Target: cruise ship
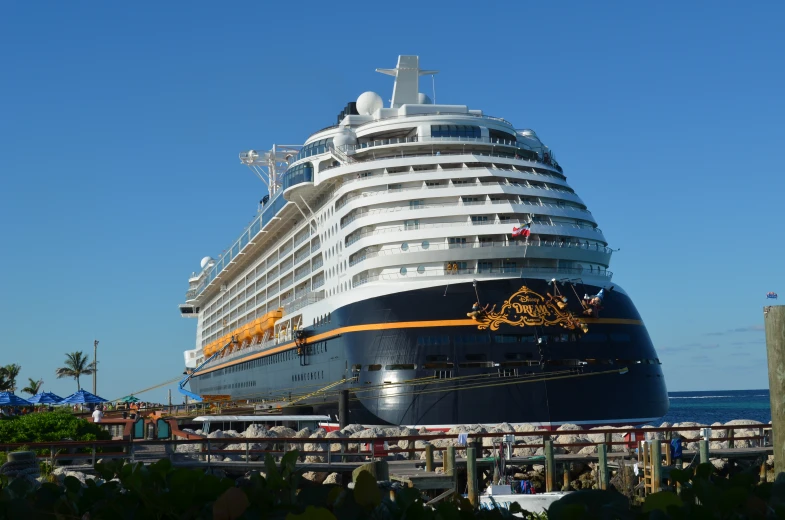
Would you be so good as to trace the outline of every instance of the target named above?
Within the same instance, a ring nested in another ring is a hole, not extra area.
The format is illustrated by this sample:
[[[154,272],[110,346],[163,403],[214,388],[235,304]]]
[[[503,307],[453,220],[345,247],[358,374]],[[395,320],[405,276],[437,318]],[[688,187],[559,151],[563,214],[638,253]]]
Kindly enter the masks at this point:
[[[668,411],[667,389],[658,357],[638,310],[608,269],[613,251],[586,204],[571,187],[553,151],[530,129],[518,129],[506,120],[460,104],[437,104],[419,90],[420,79],[438,71],[420,69],[418,56],[399,56],[396,68],[376,70],[395,79],[389,107],[375,92],[365,92],[342,109],[335,124],[311,134],[302,145],[272,145],[271,150],[240,152],[240,161],[261,179],[258,215],[219,258],[205,257],[191,277],[181,316],[197,319],[196,347],[185,351],[186,376],[179,387],[193,399],[232,401],[338,417],[340,396],[348,399],[346,423],[443,427],[460,424],[532,423],[548,427],[566,423],[585,425],[650,423]]]

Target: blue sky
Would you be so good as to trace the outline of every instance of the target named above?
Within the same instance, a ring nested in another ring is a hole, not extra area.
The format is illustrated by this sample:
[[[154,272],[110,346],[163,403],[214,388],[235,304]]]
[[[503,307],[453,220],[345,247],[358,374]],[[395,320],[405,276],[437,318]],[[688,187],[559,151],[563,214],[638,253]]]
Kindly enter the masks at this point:
[[[21,363],[21,380],[44,378],[46,389],[65,395],[76,389],[74,381],[54,379],[67,351],[92,351],[93,337],[100,339],[99,393],[111,399],[169,380],[182,372],[182,351],[193,346],[195,322],[178,317],[189,276],[204,255],[219,255],[253,217],[264,187],[237,160],[238,151],[281,143],[300,143],[313,131],[332,124],[343,106],[368,89],[390,98],[392,79],[374,72],[375,67],[394,67],[398,54],[420,54],[422,67],[440,69],[435,90],[439,103],[464,104],[510,120],[519,128],[533,128],[555,151],[572,185],[588,204],[613,247],[615,280],[632,295],[661,354],[669,390],[767,388],[762,311],[766,291],[785,293],[782,274],[783,242],[777,230],[785,185],[779,153],[785,141],[783,2],[676,2],[483,2],[263,4],[240,1],[228,3],[3,3],[0,7],[0,269],[0,364]],[[165,400],[166,389],[141,395],[148,399]]]

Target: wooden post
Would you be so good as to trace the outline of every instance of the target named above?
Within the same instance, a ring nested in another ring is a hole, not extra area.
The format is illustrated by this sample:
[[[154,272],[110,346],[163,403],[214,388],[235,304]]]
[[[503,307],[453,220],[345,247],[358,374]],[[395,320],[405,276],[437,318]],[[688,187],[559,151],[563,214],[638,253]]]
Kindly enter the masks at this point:
[[[607,460],[607,445],[603,444],[599,444],[597,447],[598,453],[598,465],[599,487],[602,490],[607,490],[609,481],[608,475]]]
[[[467,487],[469,502],[475,507],[477,507],[479,503],[479,498],[477,486],[477,476],[476,453],[476,449],[473,445],[467,448]]]
[[[563,486],[562,491],[569,491],[570,487],[570,468],[571,464],[567,463],[563,463]]]
[[[735,434],[735,430],[733,429],[727,430],[728,444],[729,449],[731,449],[735,448],[735,444],[734,440]]]
[[[652,481],[651,491],[654,493],[661,491],[661,476],[662,472],[661,467],[662,458],[660,441],[655,439],[656,440],[651,441],[651,457],[652,473],[651,471]]]
[[[443,462],[444,474],[447,475],[451,475],[455,474],[455,458],[456,450],[455,446],[448,446],[445,457]]]
[[[772,442],[774,449],[774,474],[778,475],[785,470],[785,320],[785,306],[779,305],[764,307],[764,322],[766,339],[772,424]]]
[[[705,463],[709,463],[709,441],[706,439],[702,439],[699,444],[700,450],[700,462],[701,464]]]
[[[766,483],[767,481],[767,473],[766,462],[765,458],[760,467],[760,482],[762,483]]]
[[[425,446],[426,466],[426,472],[433,472],[434,470],[433,465],[434,467],[434,462],[433,445],[429,444]]]
[[[546,492],[552,492],[554,489],[554,473],[555,471],[553,447],[553,440],[549,438],[544,440],[545,470]]]
[[[673,463],[672,458],[670,447],[670,443],[668,441],[665,446],[665,465],[670,467]]]

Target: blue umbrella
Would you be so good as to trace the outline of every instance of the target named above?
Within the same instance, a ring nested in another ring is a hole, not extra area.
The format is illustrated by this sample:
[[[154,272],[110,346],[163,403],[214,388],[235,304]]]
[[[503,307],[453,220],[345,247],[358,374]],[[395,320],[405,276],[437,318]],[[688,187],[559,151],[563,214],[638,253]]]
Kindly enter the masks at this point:
[[[29,406],[32,404],[30,402],[10,392],[0,392],[0,406]]]
[[[82,389],[60,401],[59,404],[95,404],[100,403],[107,402],[107,400],[93,394]]]
[[[50,392],[44,392],[35,395],[27,400],[31,403],[42,404],[59,404],[64,398]]]

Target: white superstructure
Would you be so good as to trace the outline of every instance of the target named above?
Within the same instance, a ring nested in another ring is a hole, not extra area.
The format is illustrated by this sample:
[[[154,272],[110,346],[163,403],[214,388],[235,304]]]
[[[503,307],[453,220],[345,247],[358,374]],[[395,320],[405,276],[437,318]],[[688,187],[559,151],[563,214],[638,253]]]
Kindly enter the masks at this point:
[[[221,258],[203,258],[201,271],[191,277],[185,304],[180,306],[183,316],[199,317],[196,348],[185,352],[186,367],[195,367],[215,350],[216,342],[279,309],[284,309],[272,328],[261,335],[247,334],[236,347],[221,354],[223,360],[291,338],[293,330],[329,321],[331,311],[346,304],[414,288],[448,285],[460,281],[527,276],[596,279],[598,284],[608,281],[611,250],[590,212],[568,184],[550,149],[530,130],[516,130],[511,123],[461,105],[436,105],[418,89],[419,76],[436,72],[420,70],[417,56],[400,56],[396,69],[378,70],[396,77],[391,106],[385,109],[379,95],[368,91],[348,107],[339,123],[311,135],[302,146],[275,146],[268,152],[247,151],[239,156],[268,186],[269,194],[257,217]],[[531,236],[527,241],[511,237],[512,228],[531,221]]]

